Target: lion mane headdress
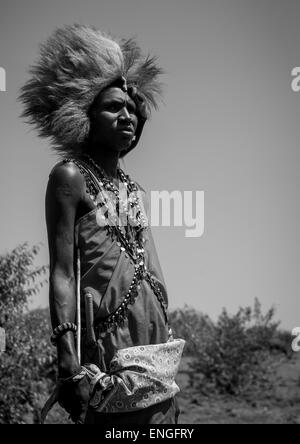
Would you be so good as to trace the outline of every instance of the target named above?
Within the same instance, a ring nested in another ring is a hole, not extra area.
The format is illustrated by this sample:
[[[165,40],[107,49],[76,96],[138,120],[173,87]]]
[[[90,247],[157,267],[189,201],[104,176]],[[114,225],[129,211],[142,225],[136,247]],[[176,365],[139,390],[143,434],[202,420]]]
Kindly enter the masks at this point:
[[[136,103],[139,124],[136,133],[136,139],[123,155],[127,154],[137,143],[144,124],[150,113],[151,108],[157,108],[157,104],[161,94],[161,85],[156,77],[163,72],[156,64],[156,59],[149,56],[145,57],[134,39],[114,39],[109,35],[93,27],[76,24],[58,28],[48,40],[40,46],[39,60],[30,69],[31,77],[21,89],[19,98],[24,106],[23,117],[37,128],[40,136],[50,138],[54,150],[61,155],[73,155],[80,154],[89,135],[90,127],[89,110],[98,94],[109,86],[120,80],[124,81],[128,92]]]

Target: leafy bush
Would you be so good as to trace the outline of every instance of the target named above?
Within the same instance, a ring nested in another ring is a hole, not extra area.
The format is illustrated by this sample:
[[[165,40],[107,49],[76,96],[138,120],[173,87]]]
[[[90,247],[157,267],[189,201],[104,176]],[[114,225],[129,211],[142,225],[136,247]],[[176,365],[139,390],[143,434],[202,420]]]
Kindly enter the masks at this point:
[[[235,315],[231,315],[224,309],[215,324],[209,318],[191,308],[187,307],[172,314],[173,327],[177,335],[187,339],[187,351],[195,357],[191,362],[191,371],[199,375],[198,382],[199,389],[207,393],[213,391],[235,395],[241,394],[258,387],[268,387],[271,382],[271,375],[278,360],[278,353],[286,353],[286,346],[278,329],[279,323],[274,321],[274,309],[272,308],[263,315],[259,301],[255,300],[254,308],[248,307],[239,309]]]
[[[186,343],[184,350],[184,355],[195,355],[201,344],[208,343],[212,334],[214,333],[215,326],[209,316],[205,315],[193,308],[185,305],[183,309],[176,309],[170,312],[169,317],[173,332],[175,336],[185,339]]]
[[[37,409],[39,393],[44,392],[47,388],[46,380],[41,380],[41,376],[45,375],[49,372],[54,360],[53,352],[48,342],[49,332],[49,324],[43,310],[28,312],[28,303],[32,295],[37,294],[45,281],[40,280],[48,268],[44,266],[40,267],[34,267],[34,260],[39,250],[38,245],[31,248],[26,243],[17,247],[10,253],[0,256],[0,326],[6,330],[6,351],[0,355],[0,423],[5,424],[21,423],[26,422],[26,417],[35,414]]]

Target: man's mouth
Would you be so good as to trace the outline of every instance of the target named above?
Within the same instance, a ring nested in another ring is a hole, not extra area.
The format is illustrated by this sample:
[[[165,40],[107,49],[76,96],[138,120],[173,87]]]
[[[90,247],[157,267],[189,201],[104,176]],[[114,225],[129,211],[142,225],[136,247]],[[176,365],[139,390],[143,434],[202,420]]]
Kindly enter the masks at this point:
[[[132,126],[125,126],[123,127],[119,127],[118,130],[119,131],[125,134],[135,135],[134,134],[134,130]]]

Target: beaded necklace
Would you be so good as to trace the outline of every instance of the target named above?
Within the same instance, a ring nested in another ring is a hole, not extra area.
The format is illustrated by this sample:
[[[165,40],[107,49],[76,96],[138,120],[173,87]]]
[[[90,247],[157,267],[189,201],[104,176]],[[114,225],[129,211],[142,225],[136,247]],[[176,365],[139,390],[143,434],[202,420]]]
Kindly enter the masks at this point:
[[[143,278],[147,281],[160,304],[164,314],[166,324],[169,325],[168,320],[167,307],[160,287],[156,279],[146,267],[144,255],[144,242],[143,231],[149,225],[143,213],[139,200],[137,185],[118,167],[118,175],[121,181],[129,192],[131,198],[129,205],[137,208],[136,215],[137,221],[127,218],[134,224],[126,226],[131,228],[132,239],[128,239],[128,230],[126,235],[118,224],[110,224],[106,225],[107,230],[112,236],[117,238],[117,244],[120,248],[121,252],[125,252],[131,259],[135,266],[135,272],[129,289],[120,305],[115,311],[104,318],[94,327],[100,335],[109,332],[114,332],[118,326],[123,326],[127,315],[129,305],[133,305],[138,295]],[[94,203],[98,207],[106,206],[105,218],[109,218],[109,212],[107,194],[111,197],[113,193],[117,201],[113,203],[118,207],[125,211],[125,203],[121,201],[119,191],[114,184],[106,175],[102,168],[88,155],[84,154],[80,160],[76,159],[64,159],[65,163],[71,161],[75,163],[85,178],[87,187],[87,191]]]
[[[127,211],[127,202],[122,201],[118,188],[115,185],[106,175],[103,169],[87,154],[83,154],[82,156],[87,164],[98,174],[100,186],[105,188],[106,191],[114,193],[117,199],[119,210],[125,212],[129,221],[130,225],[135,226],[140,230],[144,228],[148,225],[148,221],[143,212],[140,203],[138,194],[139,190],[135,182],[130,179],[129,175],[126,175],[121,168],[117,168],[117,173],[120,179],[126,190],[130,195],[128,200],[126,195],[126,200],[132,208],[136,207],[137,210],[134,218],[131,214],[131,212]]]
[[[100,187],[98,189],[99,193],[96,199],[98,208],[101,208],[101,213],[102,220],[106,220],[110,222],[109,227],[119,239],[133,260],[140,263],[144,261],[144,250],[143,245],[144,241],[143,234],[143,230],[148,226],[148,222],[144,214],[139,201],[138,188],[136,184],[118,167],[118,175],[125,188],[126,198],[122,200],[118,189],[106,175],[103,169],[88,155],[83,154],[84,161],[94,174]],[[122,216],[126,215],[125,226],[125,234],[120,223],[120,213]],[[128,209],[129,205],[131,210],[135,209],[134,217]],[[95,193],[92,197],[95,203]],[[110,218],[111,213],[113,217]]]

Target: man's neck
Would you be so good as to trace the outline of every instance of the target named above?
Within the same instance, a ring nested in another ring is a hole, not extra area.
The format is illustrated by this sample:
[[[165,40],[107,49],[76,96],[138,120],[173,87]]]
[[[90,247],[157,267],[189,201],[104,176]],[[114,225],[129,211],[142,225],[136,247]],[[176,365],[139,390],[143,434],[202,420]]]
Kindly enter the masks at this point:
[[[114,179],[118,177],[117,171],[119,162],[119,154],[121,153],[114,151],[101,151],[99,148],[97,151],[93,150],[87,152],[88,155],[102,168],[109,178]]]

